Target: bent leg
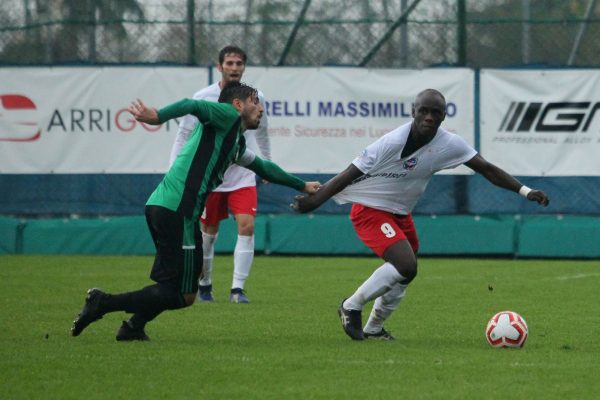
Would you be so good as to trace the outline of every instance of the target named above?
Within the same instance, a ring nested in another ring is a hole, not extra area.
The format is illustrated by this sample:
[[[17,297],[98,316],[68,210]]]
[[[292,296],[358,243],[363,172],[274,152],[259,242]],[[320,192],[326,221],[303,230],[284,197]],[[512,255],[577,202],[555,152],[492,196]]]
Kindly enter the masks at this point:
[[[360,313],[365,304],[371,300],[378,299],[365,329],[378,329],[378,324],[382,326],[377,332],[381,332],[383,322],[393,311],[399,303],[406,286],[416,275],[417,263],[415,254],[418,248],[418,240],[411,215],[398,216],[384,211],[371,208],[358,204],[354,204],[350,215],[354,227],[361,240],[378,255],[387,261],[380,267],[357,289],[355,293],[343,302],[339,312],[345,332],[354,339],[363,339],[363,334]]]
[[[410,283],[417,275],[417,258],[408,240],[402,240],[391,245],[383,252],[383,259],[393,265],[401,276],[404,278],[401,283],[406,284]]]
[[[376,334],[382,332],[384,322],[393,312],[398,306],[406,293],[407,284],[396,283],[389,291],[376,299],[368,320],[363,330],[365,333],[372,334]]]

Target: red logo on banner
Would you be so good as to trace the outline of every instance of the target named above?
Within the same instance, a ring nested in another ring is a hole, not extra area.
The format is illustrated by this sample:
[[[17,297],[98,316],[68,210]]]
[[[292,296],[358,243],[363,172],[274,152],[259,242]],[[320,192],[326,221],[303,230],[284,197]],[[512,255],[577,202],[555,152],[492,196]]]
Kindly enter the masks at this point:
[[[16,94],[7,94],[5,95],[0,95],[0,141],[14,141],[19,142],[34,141],[40,138],[41,134],[41,130],[35,120],[33,111],[38,109],[31,99],[22,95]]]

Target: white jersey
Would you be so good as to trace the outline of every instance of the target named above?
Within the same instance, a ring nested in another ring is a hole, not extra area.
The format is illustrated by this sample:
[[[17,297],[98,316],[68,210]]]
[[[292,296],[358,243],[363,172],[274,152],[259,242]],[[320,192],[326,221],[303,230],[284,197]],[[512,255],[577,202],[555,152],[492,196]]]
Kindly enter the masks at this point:
[[[351,202],[396,214],[405,215],[411,213],[434,173],[444,169],[454,168],[472,159],[478,153],[459,136],[439,128],[434,138],[427,144],[405,158],[400,156],[407,141],[412,122],[397,128],[383,136],[369,146],[356,158],[352,162],[364,175],[358,178],[333,198],[339,204]]]
[[[230,192],[245,187],[256,186],[255,173],[248,169],[240,166],[236,164],[232,164],[225,172],[223,182],[212,191]],[[264,112],[260,122],[259,128],[255,130],[246,130],[244,134],[246,141],[246,146],[256,154],[259,150],[264,159],[270,159],[270,144],[268,134],[268,123],[266,112]],[[186,115],[180,122],[176,138],[171,151],[170,162],[171,166],[175,159],[189,138],[199,120],[194,115]],[[195,93],[193,99],[200,100],[204,100],[217,102],[221,91],[219,85],[219,81]],[[266,110],[264,98],[263,94],[259,90],[258,94],[259,100]]]

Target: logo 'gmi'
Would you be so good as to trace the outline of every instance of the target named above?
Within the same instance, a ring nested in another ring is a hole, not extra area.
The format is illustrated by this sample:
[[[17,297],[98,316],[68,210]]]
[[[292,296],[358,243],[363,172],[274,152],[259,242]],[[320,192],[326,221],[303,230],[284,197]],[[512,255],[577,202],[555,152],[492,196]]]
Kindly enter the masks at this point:
[[[528,132],[532,130],[538,132],[575,132],[579,130],[583,122],[582,132],[586,132],[589,128],[597,111],[600,110],[600,102],[551,102],[547,103],[537,102],[511,102],[508,110],[504,117],[498,131],[515,132]]]
[[[17,94],[7,94],[5,95],[0,95],[0,141],[14,141],[19,142],[34,141],[40,138],[41,132],[36,121],[35,115],[36,106],[30,98]]]

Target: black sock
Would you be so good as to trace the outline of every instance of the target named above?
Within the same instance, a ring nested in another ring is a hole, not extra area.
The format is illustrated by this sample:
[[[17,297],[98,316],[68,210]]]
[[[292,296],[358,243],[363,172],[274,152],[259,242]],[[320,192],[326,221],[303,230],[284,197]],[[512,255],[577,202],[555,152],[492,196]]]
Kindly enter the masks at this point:
[[[131,318],[127,322],[132,328],[137,330],[141,329],[145,329],[144,328],[147,322],[150,322],[145,317],[139,314],[135,314],[131,316]]]
[[[153,319],[163,311],[168,309],[171,310],[178,309],[186,306],[185,300],[179,291],[168,285],[160,284],[154,284],[137,291],[113,295],[108,295],[102,302],[102,308],[104,312],[120,311],[124,311],[135,314],[139,314],[139,317],[149,321]]]

